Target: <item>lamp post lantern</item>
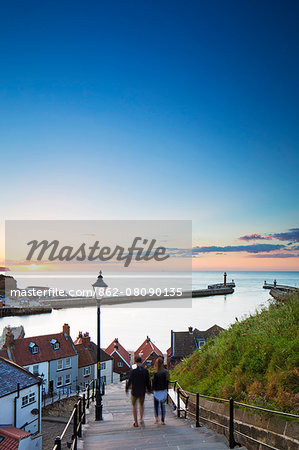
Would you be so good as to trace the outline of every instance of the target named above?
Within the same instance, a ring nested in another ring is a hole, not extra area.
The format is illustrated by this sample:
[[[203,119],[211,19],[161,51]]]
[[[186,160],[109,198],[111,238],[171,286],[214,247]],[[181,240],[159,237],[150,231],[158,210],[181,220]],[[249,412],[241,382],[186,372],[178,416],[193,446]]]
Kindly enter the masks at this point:
[[[100,302],[103,297],[108,286],[103,280],[102,271],[100,271],[96,281],[93,285],[94,295],[97,301],[97,373],[96,394],[95,417],[96,422],[97,421],[103,420],[103,409],[101,389],[101,363],[100,330]]]

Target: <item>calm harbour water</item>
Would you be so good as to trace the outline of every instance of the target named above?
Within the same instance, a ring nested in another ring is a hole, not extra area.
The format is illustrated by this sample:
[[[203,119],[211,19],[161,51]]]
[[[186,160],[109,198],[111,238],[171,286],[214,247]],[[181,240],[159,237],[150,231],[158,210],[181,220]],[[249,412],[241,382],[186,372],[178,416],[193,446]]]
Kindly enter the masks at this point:
[[[236,317],[240,318],[253,312],[262,305],[266,305],[269,298],[269,291],[262,288],[264,281],[271,282],[276,279],[279,284],[285,284],[299,287],[299,272],[228,272],[228,281],[235,280],[236,286],[235,291],[232,295],[198,298],[194,298],[188,307],[171,307],[172,303],[165,300],[157,302],[147,302],[137,307],[133,305],[109,307],[103,307],[101,311],[101,331],[102,347],[106,347],[116,336],[128,350],[135,350],[148,334],[153,341],[164,353],[170,345],[170,329],[177,331],[187,330],[188,325],[204,330],[215,324],[219,325],[225,328],[235,321]],[[71,335],[74,340],[77,336],[79,331],[88,331],[95,342],[96,340],[96,307],[55,310],[50,314],[16,317],[9,317],[0,319],[0,334],[4,326],[8,325],[13,326],[24,325],[26,336],[55,333],[61,330],[63,323],[68,323],[71,328]],[[193,288],[204,288],[213,283],[222,282],[223,278],[223,272],[193,272],[192,277]]]

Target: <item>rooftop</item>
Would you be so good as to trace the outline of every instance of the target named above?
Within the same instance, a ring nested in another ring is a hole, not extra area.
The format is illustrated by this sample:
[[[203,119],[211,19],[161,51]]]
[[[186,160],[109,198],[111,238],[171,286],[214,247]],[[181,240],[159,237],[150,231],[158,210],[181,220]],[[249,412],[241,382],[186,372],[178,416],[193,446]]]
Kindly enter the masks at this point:
[[[106,348],[105,352],[112,356],[114,352],[117,352],[128,366],[129,367],[131,366],[130,359],[130,355],[128,351],[119,343],[118,338],[115,338],[110,345]]]
[[[71,337],[65,332],[51,334],[36,336],[25,338],[14,339],[13,336],[10,336],[10,341],[6,348],[0,350],[0,356],[4,357],[16,362],[22,366],[36,364],[41,362],[54,360],[74,356],[77,354]],[[55,340],[59,345],[56,347],[52,344]],[[33,353],[32,349],[35,345],[38,348]],[[6,339],[8,336],[7,332]]]
[[[202,339],[205,341],[209,338],[214,338],[218,336],[221,331],[224,329],[216,324],[204,331],[199,330],[196,328],[189,327],[189,331],[184,331],[176,332],[172,331],[172,350],[171,357],[184,357],[189,355],[195,351],[199,347],[198,340]]]
[[[145,340],[135,352],[135,356],[141,356],[142,360],[142,364],[152,353],[155,353],[159,356],[163,357],[163,354],[158,348],[150,339],[147,335],[147,337]]]
[[[21,367],[17,364],[13,362],[0,357],[0,377],[1,381],[0,386],[0,397],[2,397],[17,391],[17,386],[19,382],[20,390],[36,384],[38,384],[42,381],[25,369]]]

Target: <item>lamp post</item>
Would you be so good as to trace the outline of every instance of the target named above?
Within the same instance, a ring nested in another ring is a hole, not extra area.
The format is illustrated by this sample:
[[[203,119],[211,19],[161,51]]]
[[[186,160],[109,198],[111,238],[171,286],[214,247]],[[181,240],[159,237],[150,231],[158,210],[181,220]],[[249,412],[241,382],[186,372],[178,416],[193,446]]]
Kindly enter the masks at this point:
[[[102,271],[100,271],[96,281],[93,285],[94,295],[97,300],[97,373],[96,394],[95,417],[96,422],[97,421],[103,420],[103,409],[101,389],[101,358],[100,335],[100,302],[105,293],[108,286],[103,280]]]

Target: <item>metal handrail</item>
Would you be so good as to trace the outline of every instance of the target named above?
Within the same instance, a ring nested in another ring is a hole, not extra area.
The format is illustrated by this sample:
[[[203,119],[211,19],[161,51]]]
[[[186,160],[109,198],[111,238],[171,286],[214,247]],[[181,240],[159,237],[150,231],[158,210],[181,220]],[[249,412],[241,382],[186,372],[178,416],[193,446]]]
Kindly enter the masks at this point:
[[[89,407],[89,400],[94,398],[94,386],[95,380],[93,380],[87,385],[86,390],[76,403],[74,407],[67,423],[61,435],[56,437],[54,445],[53,450],[61,450],[61,445],[62,441],[65,436],[66,432],[70,425],[73,420],[74,426],[73,431],[71,449],[73,450],[77,450],[77,438],[81,437],[82,431],[82,424],[86,424],[86,406]],[[90,388],[92,384],[91,396],[90,393]],[[87,399],[87,405],[85,404]]]
[[[274,447],[257,440],[237,430],[234,430],[234,405],[245,408],[261,411],[278,415],[281,415],[298,419],[299,415],[268,409],[239,402],[235,402],[233,398],[227,399],[219,398],[202,394],[189,392],[182,389],[177,380],[173,381],[172,380],[168,382],[174,384],[174,390],[177,394],[177,406],[175,404],[175,400],[173,400],[175,409],[177,408],[177,416],[180,417],[180,411],[183,411],[180,407],[180,398],[182,397],[186,399],[185,412],[185,418],[192,416],[195,417],[196,427],[200,427],[200,419],[218,426],[221,426],[223,429],[228,430],[229,448],[233,448],[238,445],[241,445],[234,439],[234,433],[236,433],[255,442],[260,445],[264,445],[272,450],[279,450]],[[200,415],[200,408],[199,399],[202,398],[206,398],[215,401],[229,403],[229,409],[228,426],[224,425],[220,423]],[[190,411],[188,407],[188,401],[195,406],[195,414]],[[196,402],[190,399],[190,397],[196,396]]]
[[[280,415],[282,415],[299,419],[299,415],[284,412],[275,410],[272,410],[252,405],[247,404],[240,402],[234,401],[234,404],[238,406],[245,407],[275,414]],[[229,403],[230,401],[229,399],[217,398],[218,397],[209,396],[202,394],[198,394],[200,398],[205,398],[223,402],[225,402]],[[170,383],[176,383],[180,390],[181,396],[182,394],[183,396],[182,391],[190,395],[197,395],[197,393],[193,393],[188,391],[183,390],[177,381],[170,381]],[[191,399],[190,401],[194,404],[195,404]]]

